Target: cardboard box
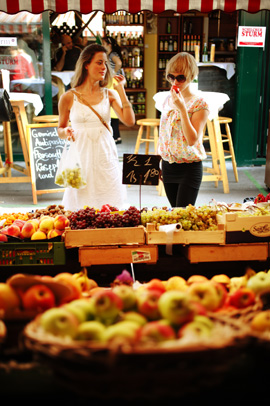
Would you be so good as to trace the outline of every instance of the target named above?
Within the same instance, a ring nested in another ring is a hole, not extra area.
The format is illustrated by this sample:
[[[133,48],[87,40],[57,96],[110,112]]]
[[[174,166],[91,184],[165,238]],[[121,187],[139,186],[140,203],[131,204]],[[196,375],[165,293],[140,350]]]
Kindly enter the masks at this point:
[[[164,231],[160,231],[156,230],[155,224],[148,223],[146,229],[146,244],[159,244],[163,245],[172,244],[184,244],[182,245],[191,244],[225,244],[225,233],[224,224],[218,224],[218,230],[212,231],[185,231],[183,230],[175,231],[172,236]]]
[[[213,245],[192,245],[185,247],[184,251],[185,255],[191,263],[210,262],[237,261],[266,261],[268,257],[269,247],[268,243],[266,242],[264,243],[258,243],[236,244],[227,244],[223,246]]]
[[[64,240],[66,248],[89,246],[113,245],[138,244],[138,245],[145,244],[145,229],[142,225],[137,227],[115,228],[104,228],[90,229],[76,230],[66,229],[64,236]]]
[[[148,263],[152,264],[157,262],[158,258],[158,246],[136,245],[133,246],[122,246],[118,247],[116,246],[84,247],[79,248],[79,261],[82,267],[85,266],[97,265],[114,264],[141,263]]]
[[[266,215],[259,216],[251,215],[242,215],[238,212],[229,212],[218,215],[219,221],[224,221],[226,238],[225,239],[226,243],[231,243],[266,242],[270,242],[270,216]]]

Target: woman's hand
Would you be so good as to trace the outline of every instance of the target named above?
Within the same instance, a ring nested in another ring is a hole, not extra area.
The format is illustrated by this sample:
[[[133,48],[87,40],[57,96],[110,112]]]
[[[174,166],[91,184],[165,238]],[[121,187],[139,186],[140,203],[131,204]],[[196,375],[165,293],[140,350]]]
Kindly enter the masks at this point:
[[[126,82],[126,80],[124,76],[120,74],[119,75],[115,75],[113,78],[116,80],[117,84],[113,83],[113,86],[116,91],[117,89],[117,88],[119,85],[124,86]]]
[[[171,91],[170,89],[172,100],[173,102],[176,107],[181,110],[182,108],[186,106],[185,103],[184,99],[181,93],[181,91],[177,92],[172,88],[171,87]]]
[[[66,136],[66,139],[69,141],[75,141],[74,130],[70,127],[65,127],[64,132]]]

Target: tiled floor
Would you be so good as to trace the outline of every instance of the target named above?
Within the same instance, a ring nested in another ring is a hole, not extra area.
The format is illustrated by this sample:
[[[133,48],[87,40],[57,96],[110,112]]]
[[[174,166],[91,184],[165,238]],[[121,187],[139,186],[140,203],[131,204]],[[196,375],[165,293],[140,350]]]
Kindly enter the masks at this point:
[[[265,175],[265,166],[253,167],[238,167],[239,182],[236,183],[231,163],[227,160],[227,168],[230,192],[229,194],[224,194],[221,181],[216,189],[214,182],[203,182],[199,194],[196,204],[198,206],[209,203],[213,199],[219,202],[242,202],[244,198],[256,196],[261,190],[267,191],[264,181]],[[38,207],[45,207],[50,204],[61,202],[62,194],[47,194],[39,195],[37,205],[33,205],[32,193],[30,183],[22,183],[8,184],[0,183],[0,210],[2,211],[14,208],[32,209]],[[141,186],[133,185],[127,187],[127,192],[128,198],[125,206],[134,205],[137,207],[151,207],[156,206],[158,207],[169,206],[166,196],[159,196],[156,186]],[[123,142],[117,145],[120,163],[122,163],[124,153],[134,153],[137,131],[126,130],[121,132]],[[145,151],[142,144],[139,152],[143,154]],[[150,147],[150,153],[153,152],[153,143]],[[211,165],[211,163],[206,161],[205,166]]]

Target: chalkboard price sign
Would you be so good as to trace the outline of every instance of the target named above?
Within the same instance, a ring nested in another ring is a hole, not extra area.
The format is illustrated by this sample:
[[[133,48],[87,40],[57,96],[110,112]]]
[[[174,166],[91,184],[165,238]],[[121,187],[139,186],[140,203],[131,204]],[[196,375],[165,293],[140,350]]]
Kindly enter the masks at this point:
[[[33,195],[58,192],[59,191],[63,192],[64,189],[55,184],[55,177],[59,161],[65,144],[65,140],[60,139],[57,132],[57,126],[54,124],[31,124],[27,126],[30,163]]]
[[[159,164],[161,157],[158,155],[129,154],[128,154],[123,154],[123,184],[151,185],[158,185],[159,181],[160,171]]]

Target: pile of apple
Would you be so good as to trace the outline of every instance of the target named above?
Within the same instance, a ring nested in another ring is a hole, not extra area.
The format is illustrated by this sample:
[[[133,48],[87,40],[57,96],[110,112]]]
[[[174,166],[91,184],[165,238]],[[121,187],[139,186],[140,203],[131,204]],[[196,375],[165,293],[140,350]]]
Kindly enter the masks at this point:
[[[149,348],[156,345],[177,345],[186,340],[214,340],[218,315],[224,312],[229,315],[251,307],[257,302],[260,294],[264,292],[270,292],[270,272],[248,274],[242,277],[230,278],[225,275],[215,275],[211,280],[201,275],[193,275],[187,280],[179,276],[174,276],[165,281],[154,278],[149,282],[136,287],[124,284],[115,285],[110,288],[95,288],[91,296],[76,299],[57,307],[48,310],[41,314],[36,320],[40,332],[52,335],[58,339],[66,338],[79,342],[84,341],[106,345],[127,343]],[[256,329],[256,322],[252,322],[250,329]],[[267,322],[265,328],[270,331],[270,321]],[[263,323],[259,321],[260,328],[262,329]]]
[[[65,228],[69,226],[69,218],[65,215],[60,214],[55,217],[45,215],[39,218],[32,218],[27,220],[17,219],[11,224],[5,227],[0,230],[0,242],[8,242],[8,236],[16,237],[25,240],[25,239],[32,240],[38,240],[51,239],[56,237],[62,235],[65,230]]]
[[[88,295],[91,289],[98,288],[97,283],[88,277],[84,268],[81,272],[73,274],[66,272],[60,273],[53,277],[46,275],[45,276],[21,274],[16,274],[12,276],[5,282],[0,283],[0,318],[15,318],[22,315],[35,315],[43,312],[49,309],[60,306],[73,300],[82,298],[84,294]]]

